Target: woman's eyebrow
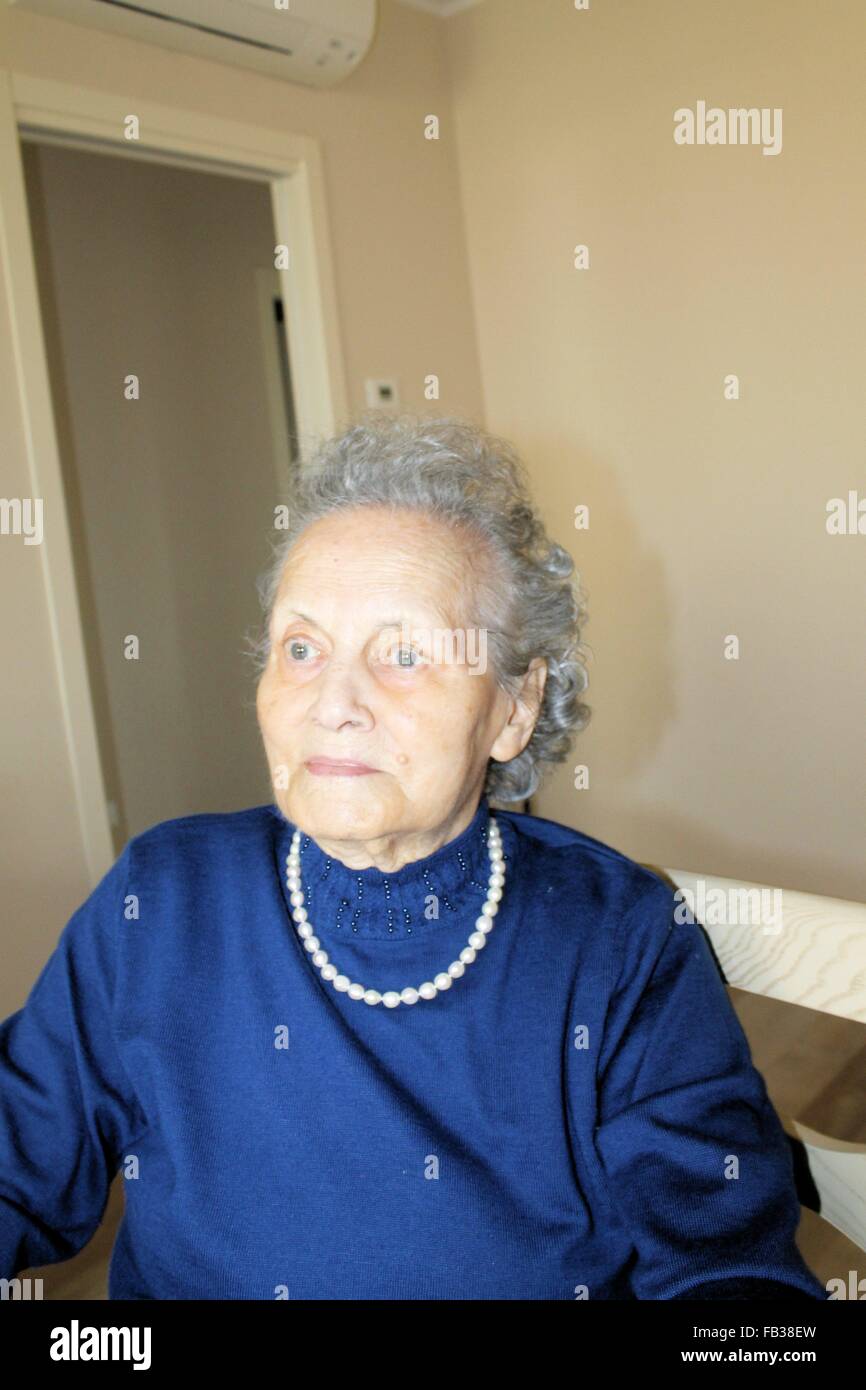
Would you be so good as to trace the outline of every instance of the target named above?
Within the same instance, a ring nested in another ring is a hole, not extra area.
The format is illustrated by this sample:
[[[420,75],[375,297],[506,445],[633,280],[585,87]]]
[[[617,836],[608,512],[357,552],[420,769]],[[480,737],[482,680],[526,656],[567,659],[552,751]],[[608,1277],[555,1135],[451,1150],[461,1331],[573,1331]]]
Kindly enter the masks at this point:
[[[310,622],[315,624],[315,619],[308,615],[297,610],[288,610],[284,612],[281,608],[277,607],[275,611],[282,617],[286,618],[294,616],[294,617],[298,617],[305,621]]]
[[[394,615],[381,620],[376,626],[376,630],[393,626],[399,626],[405,623],[411,627],[421,627],[425,625],[423,621],[416,617],[414,618],[408,615]],[[282,619],[294,616],[318,626],[318,621],[313,617],[298,610],[293,609],[279,614]]]

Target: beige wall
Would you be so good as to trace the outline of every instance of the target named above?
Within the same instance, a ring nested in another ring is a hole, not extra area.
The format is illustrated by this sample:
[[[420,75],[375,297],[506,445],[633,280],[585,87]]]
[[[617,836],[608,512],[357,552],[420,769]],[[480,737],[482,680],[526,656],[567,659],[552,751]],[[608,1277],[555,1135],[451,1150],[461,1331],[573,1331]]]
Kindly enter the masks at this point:
[[[827,536],[825,502],[865,483],[862,390],[866,374],[864,271],[866,74],[862,0],[696,3],[692,0],[637,0],[578,11],[558,0],[488,0],[447,23],[458,156],[489,428],[513,438],[528,456],[549,526],[573,550],[589,593],[592,720],[573,759],[590,765],[590,790],[578,792],[564,769],[533,806],[647,861],[866,899],[864,745],[866,536]],[[755,146],[679,147],[672,139],[674,109],[707,105],[783,108],[783,152],[767,157]],[[572,510],[578,502],[591,505],[590,531],[574,532]],[[722,399],[725,374],[741,376],[740,401]],[[723,660],[723,637],[739,634],[740,660]],[[590,270],[573,270],[573,247],[590,246]]]
[[[397,375],[408,409],[431,409],[423,394],[425,375],[437,371],[442,381],[441,410],[482,420],[483,408],[453,141],[424,141],[423,120],[428,111],[447,111],[449,92],[441,21],[384,0],[375,47],[360,68],[335,90],[317,91],[31,14],[10,12],[0,4],[0,67],[238,121],[316,137],[322,150],[340,322],[352,412],[364,408],[363,378]],[[66,920],[91,889],[73,798],[42,571],[48,545],[24,547],[20,538],[7,538],[0,547],[4,649],[12,659],[0,664],[2,799],[0,806],[3,902],[0,954],[11,965],[0,971],[0,1016],[19,1006]],[[21,431],[6,288],[0,276],[0,419],[4,420],[1,496],[32,495]]]
[[[590,594],[593,722],[575,753],[591,767],[591,791],[575,793],[564,769],[535,804],[540,812],[576,825],[640,858],[863,898],[863,539],[825,535],[824,504],[863,478],[860,404],[864,371],[861,232],[865,216],[860,143],[865,96],[860,0],[818,8],[809,0],[768,7],[732,0],[722,7],[667,0],[575,10],[559,0],[489,0],[445,23],[385,0],[375,50],[336,91],[316,92],[30,15],[0,13],[0,64],[12,69],[316,136],[322,143],[351,408],[361,408],[364,376],[400,372],[406,405],[424,410],[423,376],[441,374],[441,410],[481,418],[525,449],[550,527],[573,548]],[[3,579],[16,600],[3,634],[17,666],[2,682],[5,801],[0,836],[10,860],[8,905],[22,982],[89,887],[71,797],[38,550],[2,547]],[[753,148],[678,148],[672,141],[672,110],[699,101],[784,108],[784,153],[769,159]],[[3,492],[28,495],[23,441],[13,434]],[[0,300],[0,393],[13,390],[5,303]],[[420,140],[423,116],[442,113],[443,139]],[[742,639],[740,662],[722,660],[722,639],[732,631]],[[575,243],[591,245],[591,271],[570,269]],[[723,401],[722,376],[740,373],[742,400]],[[590,532],[570,529],[574,505],[591,504]]]

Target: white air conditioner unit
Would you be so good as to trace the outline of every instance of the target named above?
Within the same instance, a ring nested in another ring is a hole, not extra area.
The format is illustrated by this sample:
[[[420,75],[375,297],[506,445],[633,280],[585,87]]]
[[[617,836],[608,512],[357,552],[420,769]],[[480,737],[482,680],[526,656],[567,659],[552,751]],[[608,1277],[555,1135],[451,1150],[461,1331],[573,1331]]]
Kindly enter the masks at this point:
[[[373,41],[377,14],[376,0],[6,0],[10,7],[119,33],[125,36],[262,72],[278,78],[318,87],[333,86],[359,65]]]

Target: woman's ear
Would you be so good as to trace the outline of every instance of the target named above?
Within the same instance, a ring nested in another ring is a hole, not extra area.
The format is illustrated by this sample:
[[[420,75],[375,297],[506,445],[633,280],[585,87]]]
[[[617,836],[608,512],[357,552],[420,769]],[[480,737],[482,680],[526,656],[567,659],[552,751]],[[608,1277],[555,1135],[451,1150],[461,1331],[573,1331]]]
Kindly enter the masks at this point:
[[[518,694],[510,699],[510,711],[505,722],[491,748],[489,756],[497,761],[506,762],[518,756],[529,742],[540,712],[547,676],[547,664],[543,657],[535,657],[530,663]]]

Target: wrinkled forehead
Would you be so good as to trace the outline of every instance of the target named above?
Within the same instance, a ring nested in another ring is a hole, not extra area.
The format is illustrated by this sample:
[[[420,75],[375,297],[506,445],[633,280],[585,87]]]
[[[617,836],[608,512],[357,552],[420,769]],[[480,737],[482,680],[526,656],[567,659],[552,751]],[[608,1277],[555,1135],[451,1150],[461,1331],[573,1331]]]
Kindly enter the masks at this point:
[[[477,606],[478,588],[490,571],[484,546],[465,528],[456,528],[426,514],[378,508],[360,508],[323,517],[307,527],[293,544],[283,564],[274,604],[275,620],[291,610],[315,618],[315,611],[343,610],[347,604],[358,614],[363,612],[380,622],[432,620],[448,623],[466,622]]]

